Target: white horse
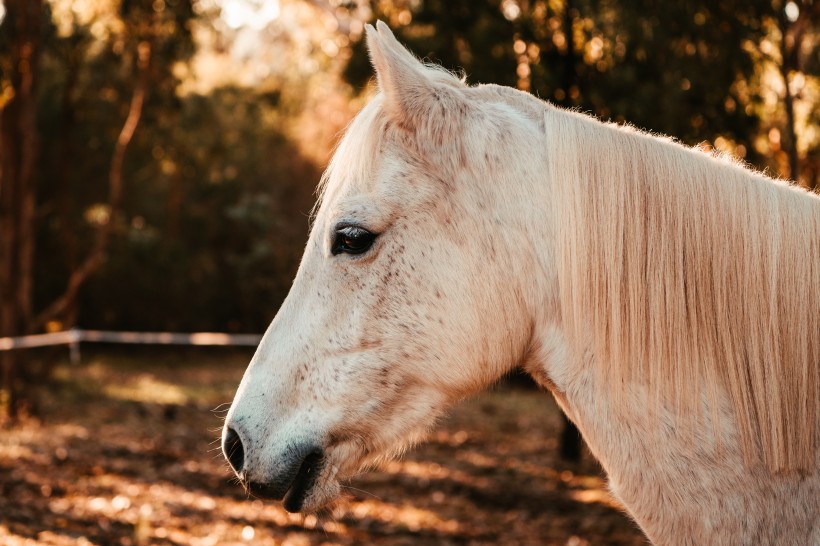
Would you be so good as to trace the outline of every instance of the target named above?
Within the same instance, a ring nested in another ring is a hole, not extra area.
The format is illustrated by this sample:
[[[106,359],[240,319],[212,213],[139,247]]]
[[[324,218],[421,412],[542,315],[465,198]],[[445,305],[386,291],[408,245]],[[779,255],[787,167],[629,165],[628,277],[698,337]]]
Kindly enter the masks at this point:
[[[241,383],[225,423],[222,448],[243,484],[255,495],[281,500],[289,511],[314,511],[340,495],[340,480],[418,440],[453,403],[488,386],[519,364],[554,395],[607,471],[611,490],[655,544],[820,544],[820,198],[725,159],[632,129],[559,109],[522,92],[498,86],[470,87],[440,68],[422,65],[381,24],[367,29],[367,42],[381,92],[353,120],[328,167],[309,241],[291,292],[267,331]]]

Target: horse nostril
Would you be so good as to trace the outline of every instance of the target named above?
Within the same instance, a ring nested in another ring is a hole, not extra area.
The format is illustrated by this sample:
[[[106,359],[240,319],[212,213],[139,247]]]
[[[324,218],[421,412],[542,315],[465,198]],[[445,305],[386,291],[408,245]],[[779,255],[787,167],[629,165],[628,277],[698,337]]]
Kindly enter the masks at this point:
[[[237,474],[240,474],[243,468],[244,462],[244,449],[240,438],[234,429],[228,428],[223,440],[223,452],[229,463],[233,469]]]

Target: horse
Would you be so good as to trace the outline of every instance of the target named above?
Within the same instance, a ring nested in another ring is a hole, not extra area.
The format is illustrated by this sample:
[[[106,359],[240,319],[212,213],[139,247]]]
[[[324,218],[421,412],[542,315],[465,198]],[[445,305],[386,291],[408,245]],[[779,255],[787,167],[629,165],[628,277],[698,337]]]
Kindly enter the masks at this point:
[[[290,292],[263,337],[241,381],[224,424],[222,442],[225,457],[251,495],[283,501],[288,512],[313,512],[340,497],[340,483],[367,466],[395,456],[424,436],[447,409],[519,366],[550,391],[605,469],[611,492],[654,544],[820,544],[820,290],[810,284],[820,278],[820,196],[755,171],[733,159],[625,125],[602,122],[586,114],[564,110],[521,91],[495,85],[472,86],[442,68],[418,61],[381,21],[365,35],[379,90],[349,124],[322,178],[306,248]]]

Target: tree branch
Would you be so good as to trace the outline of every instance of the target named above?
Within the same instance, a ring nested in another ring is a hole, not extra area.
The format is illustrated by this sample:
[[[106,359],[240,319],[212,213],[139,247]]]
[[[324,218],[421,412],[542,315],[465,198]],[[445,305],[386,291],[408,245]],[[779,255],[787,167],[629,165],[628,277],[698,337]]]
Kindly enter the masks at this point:
[[[137,51],[138,79],[131,100],[128,114],[119,134],[113,151],[109,175],[108,217],[97,229],[92,247],[83,262],[73,271],[69,277],[65,291],[32,321],[29,330],[34,331],[40,329],[49,321],[59,316],[72,306],[81,287],[89,277],[101,264],[110,239],[114,218],[120,207],[123,187],[123,169],[126,152],[140,121],[148,85],[148,71],[151,54],[151,44],[147,41],[142,41],[138,44]]]

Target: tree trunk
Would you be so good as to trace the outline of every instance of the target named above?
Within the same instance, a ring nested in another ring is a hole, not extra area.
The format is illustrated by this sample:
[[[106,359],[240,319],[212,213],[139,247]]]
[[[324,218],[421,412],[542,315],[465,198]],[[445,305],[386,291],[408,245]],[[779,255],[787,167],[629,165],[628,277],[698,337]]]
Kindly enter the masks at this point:
[[[74,204],[71,180],[74,152],[74,129],[76,124],[75,105],[74,97],[86,48],[78,47],[68,51],[66,61],[66,82],[62,91],[59,130],[59,140],[57,156],[57,167],[55,175],[60,244],[64,255],[66,271],[70,272],[78,268],[79,258],[76,235],[77,229],[74,220]],[[76,317],[76,306],[72,306],[64,313],[63,328],[75,327]]]
[[[790,87],[790,75],[796,68],[797,59],[794,28],[790,25],[785,16],[785,10],[781,10],[778,22],[781,33],[780,47],[781,59],[778,67],[784,84],[784,93],[783,100],[786,118],[783,143],[788,158],[789,172],[789,179],[797,181],[800,175],[797,145],[797,136],[795,128],[794,97]]]
[[[6,99],[0,99],[0,336],[18,335],[25,332],[25,326],[32,314],[33,261],[35,244],[34,216],[35,210],[35,169],[39,148],[36,123],[36,100],[37,74],[40,51],[40,31],[43,20],[43,0],[5,0],[7,13],[3,29],[10,34],[9,72],[3,77],[11,92],[5,94]],[[18,393],[13,354],[6,352],[0,354],[2,401],[0,411],[13,416],[18,408]]]
[[[805,72],[802,54],[806,37],[820,16],[820,2],[800,1],[797,19],[791,21],[787,19],[785,9],[780,9],[777,21],[781,34],[779,71],[783,80],[785,90],[783,98],[786,117],[785,136],[785,148],[788,158],[791,179],[812,189],[816,186],[816,176],[810,176],[804,180],[800,179],[802,174],[798,147],[797,134],[795,128],[795,111],[794,106],[795,98],[790,87],[790,74],[797,72]]]
[[[564,101],[559,101],[560,104],[569,108],[576,105],[574,101],[576,100],[580,81],[577,64],[578,60],[575,53],[575,45],[573,25],[576,14],[572,0],[565,0],[564,4],[563,25],[566,36],[566,53],[563,60],[563,86],[565,93]]]

